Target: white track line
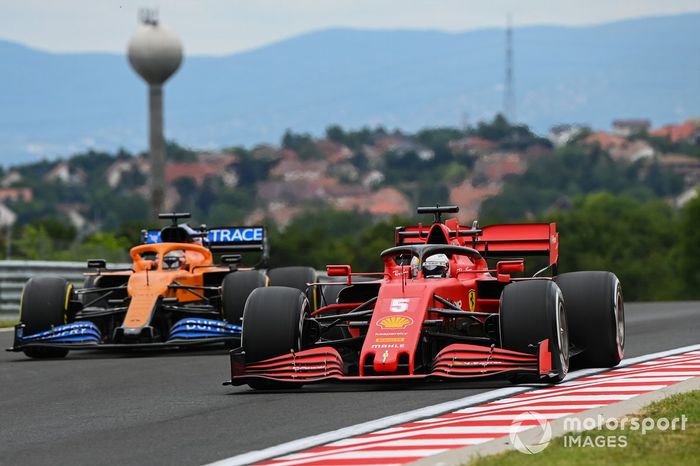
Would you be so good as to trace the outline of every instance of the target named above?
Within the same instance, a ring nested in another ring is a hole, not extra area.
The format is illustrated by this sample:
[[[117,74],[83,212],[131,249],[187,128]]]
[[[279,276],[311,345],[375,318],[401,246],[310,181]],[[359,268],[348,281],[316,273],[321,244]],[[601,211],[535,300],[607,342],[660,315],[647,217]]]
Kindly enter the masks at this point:
[[[285,455],[347,438],[369,433],[394,426],[466,408],[472,406],[489,402],[506,397],[534,390],[542,386],[527,386],[507,387],[430,406],[327,432],[284,443],[263,449],[242,454],[211,463],[206,466],[241,466]],[[700,344],[649,354],[623,360],[615,369],[664,357],[700,350]],[[565,379],[565,383],[578,378],[606,372],[611,369],[586,369],[569,373]]]

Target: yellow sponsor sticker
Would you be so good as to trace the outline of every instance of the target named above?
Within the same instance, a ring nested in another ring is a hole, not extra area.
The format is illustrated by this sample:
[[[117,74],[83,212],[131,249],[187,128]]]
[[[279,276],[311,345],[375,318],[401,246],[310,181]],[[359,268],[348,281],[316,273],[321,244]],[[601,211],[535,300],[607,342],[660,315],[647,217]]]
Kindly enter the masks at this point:
[[[377,338],[374,340],[378,343],[387,343],[404,342],[406,338],[402,337],[379,337],[381,338]]]
[[[476,291],[473,289],[471,289],[468,294],[468,298],[469,310],[473,312],[475,310],[476,298]]]

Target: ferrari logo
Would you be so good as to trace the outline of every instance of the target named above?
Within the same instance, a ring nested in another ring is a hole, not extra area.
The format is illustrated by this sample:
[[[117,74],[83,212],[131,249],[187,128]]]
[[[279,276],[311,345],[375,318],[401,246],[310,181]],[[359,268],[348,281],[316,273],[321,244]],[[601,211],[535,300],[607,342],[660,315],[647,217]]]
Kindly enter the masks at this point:
[[[473,312],[475,310],[476,298],[476,293],[474,289],[471,289],[468,294],[468,298],[469,310]]]

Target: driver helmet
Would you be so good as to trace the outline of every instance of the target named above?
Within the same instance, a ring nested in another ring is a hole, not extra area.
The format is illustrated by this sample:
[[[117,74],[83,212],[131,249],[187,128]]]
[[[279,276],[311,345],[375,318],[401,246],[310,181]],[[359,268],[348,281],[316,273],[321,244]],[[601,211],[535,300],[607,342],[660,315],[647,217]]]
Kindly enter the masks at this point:
[[[163,256],[163,270],[175,270],[179,269],[183,267],[185,263],[185,252],[179,249],[170,251]]]
[[[423,270],[423,276],[426,278],[444,278],[449,276],[449,258],[444,254],[434,254],[425,259],[422,266]]]

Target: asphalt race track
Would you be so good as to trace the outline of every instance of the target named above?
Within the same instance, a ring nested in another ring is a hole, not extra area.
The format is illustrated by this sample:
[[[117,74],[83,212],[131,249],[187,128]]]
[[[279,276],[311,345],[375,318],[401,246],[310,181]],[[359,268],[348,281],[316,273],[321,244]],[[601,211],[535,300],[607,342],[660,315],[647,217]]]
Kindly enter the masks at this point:
[[[64,360],[37,361],[28,359],[21,353],[1,352],[0,357],[0,465],[61,465],[92,464],[197,465],[393,414],[471,395],[509,384],[474,385],[469,383],[420,385],[319,385],[288,392],[254,392],[245,387],[225,387],[220,384],[229,378],[228,359],[224,350],[211,352],[165,353],[126,355],[92,352],[73,352]],[[630,357],[700,343],[700,302],[628,304],[626,308],[627,330],[626,356]],[[12,332],[2,332],[0,336],[0,348],[11,347]]]

